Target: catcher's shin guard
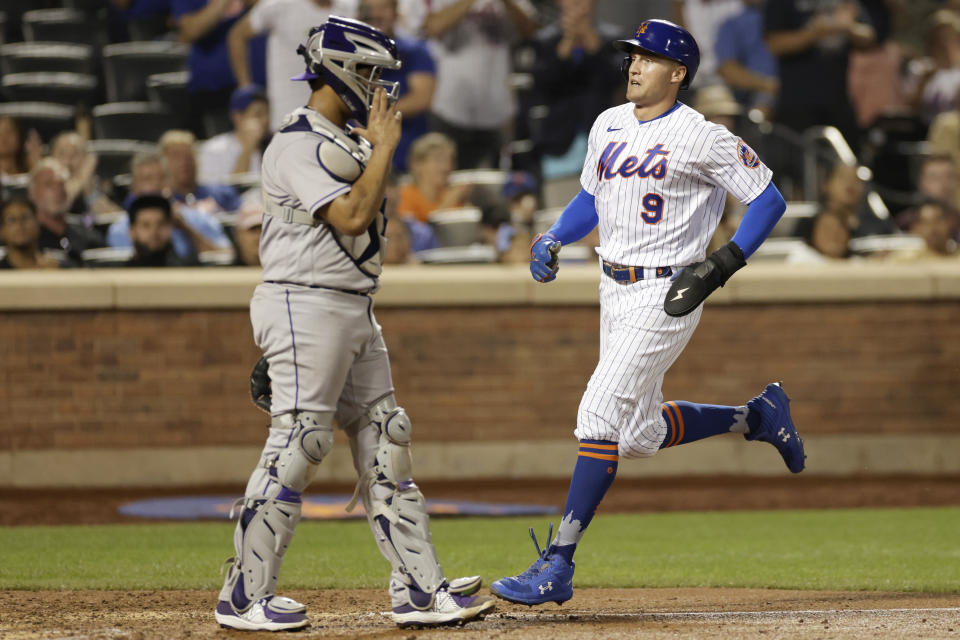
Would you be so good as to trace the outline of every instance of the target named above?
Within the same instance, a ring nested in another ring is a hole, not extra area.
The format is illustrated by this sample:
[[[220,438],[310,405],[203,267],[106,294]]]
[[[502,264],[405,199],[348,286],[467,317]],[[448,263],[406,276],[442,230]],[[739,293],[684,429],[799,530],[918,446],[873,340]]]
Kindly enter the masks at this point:
[[[412,478],[412,461],[410,451],[411,423],[404,410],[397,405],[392,394],[374,404],[368,413],[371,426],[377,428],[376,442],[360,443],[358,447],[368,446],[373,454],[372,466],[362,473],[348,511],[352,509],[358,498],[362,500],[378,547],[393,568],[392,579],[401,581],[408,589],[431,595],[444,583],[444,576],[433,547],[424,497]],[[402,590],[393,588],[390,593],[393,599],[408,598],[410,594],[400,595]],[[418,605],[430,607],[431,601],[429,595]],[[369,457],[362,452],[358,456],[362,459]]]
[[[240,611],[262,598],[273,595],[281,563],[301,516],[301,493],[308,485],[315,468],[332,447],[333,433],[329,416],[310,412],[296,412],[274,417],[271,426],[271,441],[286,443],[279,450],[271,449],[270,442],[247,488],[234,537],[236,555],[220,595],[220,600],[229,600],[236,610]]]

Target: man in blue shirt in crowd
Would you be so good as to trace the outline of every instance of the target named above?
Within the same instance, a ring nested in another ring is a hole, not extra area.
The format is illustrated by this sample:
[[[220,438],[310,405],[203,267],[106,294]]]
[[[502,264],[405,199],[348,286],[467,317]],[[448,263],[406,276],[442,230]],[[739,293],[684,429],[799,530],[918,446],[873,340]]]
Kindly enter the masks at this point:
[[[396,170],[407,172],[408,153],[412,142],[429,131],[428,116],[434,93],[436,67],[425,41],[397,36],[394,29],[398,18],[397,0],[363,0],[359,12],[359,18],[394,39],[402,66],[399,70],[383,69],[381,79],[399,83],[399,100],[397,106],[403,117],[401,139],[395,152],[393,162]]]
[[[171,13],[177,27],[179,41],[190,44],[188,59],[189,79],[187,88],[190,96],[190,120],[194,133],[201,138],[211,137],[230,128],[227,106],[236,82],[230,65],[227,44],[227,34],[234,23],[254,4],[254,0],[171,0]],[[259,36],[250,43],[251,66],[254,71],[254,83],[265,86],[265,38]]]
[[[762,9],[765,0],[743,0],[744,7],[742,12],[724,21],[719,28],[715,50],[719,74],[732,90],[737,100],[745,109],[759,108],[769,120],[772,114],[779,86],[776,60],[770,51],[764,39],[764,29]]]

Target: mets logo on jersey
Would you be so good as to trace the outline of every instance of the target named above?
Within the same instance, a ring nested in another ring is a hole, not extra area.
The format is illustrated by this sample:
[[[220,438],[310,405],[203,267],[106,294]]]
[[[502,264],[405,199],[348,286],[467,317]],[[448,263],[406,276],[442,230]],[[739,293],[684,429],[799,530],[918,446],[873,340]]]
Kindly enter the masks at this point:
[[[737,150],[738,155],[741,162],[744,166],[751,169],[756,168],[760,165],[760,161],[757,155],[742,139],[738,139]]]
[[[645,34],[646,31],[648,27],[648,22],[644,22],[639,25],[634,36],[638,38],[641,34]]]
[[[657,180],[662,180],[666,175],[669,151],[663,148],[663,144],[659,143],[646,150],[643,159],[630,155],[617,164],[620,156],[626,147],[628,143],[615,141],[609,143],[601,154],[597,168],[597,176],[599,181],[612,179],[617,177],[628,178],[635,176],[643,178],[651,177]]]

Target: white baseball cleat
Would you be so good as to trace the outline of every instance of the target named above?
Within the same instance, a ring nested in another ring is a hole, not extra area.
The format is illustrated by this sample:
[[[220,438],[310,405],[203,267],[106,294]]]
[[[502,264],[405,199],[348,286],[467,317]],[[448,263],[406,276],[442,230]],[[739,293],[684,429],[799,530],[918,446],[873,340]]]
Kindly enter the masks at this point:
[[[495,600],[489,596],[477,595],[467,596],[451,593],[445,585],[437,590],[426,608],[419,609],[409,603],[393,608],[392,617],[395,623],[400,627],[427,627],[464,624],[472,620],[481,619],[495,607]]]
[[[244,611],[238,612],[228,600],[219,600],[215,613],[216,621],[223,627],[237,630],[252,631],[289,631],[302,629],[309,625],[305,605],[289,598],[276,596],[269,596],[250,604]]]

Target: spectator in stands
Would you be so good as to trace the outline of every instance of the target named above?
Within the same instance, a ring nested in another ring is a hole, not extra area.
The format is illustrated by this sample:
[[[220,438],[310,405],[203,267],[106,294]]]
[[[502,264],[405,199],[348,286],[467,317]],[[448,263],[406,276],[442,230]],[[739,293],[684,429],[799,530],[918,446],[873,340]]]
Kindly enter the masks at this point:
[[[437,248],[439,244],[432,226],[425,222],[421,222],[411,215],[401,215],[399,211],[401,188],[396,178],[396,174],[390,174],[385,190],[385,215],[388,227],[388,245],[391,234],[397,233],[397,229],[389,230],[390,225],[402,226],[405,228],[401,231],[409,244],[410,262],[417,262],[416,254],[420,251]]]
[[[860,209],[864,198],[865,186],[857,171],[857,167],[838,163],[832,169],[824,186],[824,199],[820,210],[814,218],[802,220],[796,229],[796,233],[821,254],[830,258],[844,258],[849,256],[849,242],[860,223]]]
[[[509,86],[509,80],[512,69],[510,43],[512,37],[530,38],[537,28],[534,9],[528,0],[431,0],[422,30],[431,41],[431,47],[437,66],[437,82],[432,107],[432,128],[451,137],[456,145],[460,168],[498,167],[504,133],[516,112],[516,103]]]
[[[713,85],[697,90],[693,107],[703,115],[705,119],[724,126],[729,130],[735,132],[737,127],[737,118],[743,113],[743,109],[735,99],[733,94],[725,85]]]
[[[189,79],[187,87],[190,98],[190,121],[194,133],[204,138],[210,137],[229,128],[228,103],[233,90],[237,85],[231,68],[227,44],[227,35],[230,29],[254,2],[254,0],[172,0],[171,13],[177,28],[179,41],[190,44],[188,59]],[[252,81],[264,85],[265,41],[258,37],[250,45],[248,50],[254,72]]]
[[[928,200],[920,204],[917,208],[917,214],[909,228],[910,232],[923,238],[925,242],[925,250],[912,255],[915,259],[948,257],[955,258],[960,257],[957,239],[960,234],[960,216],[957,211],[942,201],[934,200]]]
[[[425,41],[412,38],[399,37],[394,31],[398,20],[397,0],[361,0],[359,17],[395,40],[402,67],[397,70],[383,69],[380,79],[399,83],[397,109],[403,114],[401,138],[393,157],[394,167],[401,172],[407,172],[407,157],[412,141],[429,132],[429,121],[428,116],[434,95],[436,67]]]
[[[896,22],[901,24],[906,0],[858,0],[875,31],[876,39],[873,46],[851,52],[848,77],[850,95],[859,126],[864,129],[873,125],[879,117],[907,112],[901,71],[904,63],[902,45],[893,39],[893,27]]]
[[[913,60],[910,66],[910,102],[922,115],[929,122],[940,113],[954,109],[960,104],[960,12],[942,8],[931,16],[927,42],[929,57]]]
[[[0,204],[0,240],[6,247],[6,254],[0,261],[0,269],[29,269],[56,268],[60,265],[55,258],[41,252],[39,244],[40,229],[34,205],[27,199],[11,199]]]
[[[62,252],[64,266],[79,266],[83,264],[82,252],[88,249],[103,246],[103,238],[91,226],[82,222],[67,221],[69,203],[66,186],[69,175],[65,168],[54,158],[44,158],[35,165],[31,171],[28,189],[28,197],[36,209],[38,221],[41,227],[39,242],[41,249]]]
[[[160,153],[150,152],[140,152],[133,156],[130,169],[131,183],[124,204],[124,209],[129,210],[130,204],[135,197],[144,194],[166,192],[165,195],[169,195],[168,181],[169,182],[167,170],[164,158]]]
[[[157,194],[147,194],[135,198],[131,203],[128,211],[129,219],[129,237],[134,249],[134,254],[126,265],[134,267],[192,266],[198,264],[195,253],[185,257],[179,256],[173,247],[171,238],[173,214],[170,201],[164,196]]]
[[[535,62],[531,71],[534,84],[535,103],[547,106],[546,118],[530,133],[537,153],[543,160],[543,173],[545,178],[564,175],[579,175],[586,148],[586,137],[593,122],[604,109],[622,101],[624,80],[618,68],[624,55],[612,49],[610,42],[622,35],[619,28],[598,22],[595,16],[596,0],[555,0],[561,13],[556,21],[538,32],[534,41]]]
[[[953,158],[955,168],[960,168],[960,103],[958,108],[938,115],[930,127],[926,142],[932,155],[946,155]],[[958,180],[953,202],[960,208],[960,180]]]
[[[743,0],[743,10],[728,18],[719,26],[715,49],[718,73],[724,82],[733,90],[735,98],[745,110],[758,109],[767,120],[771,118],[779,86],[777,63],[764,40],[763,9],[766,0]]]
[[[875,42],[875,33],[856,3],[850,0],[828,0],[812,3],[801,0],[779,0],[767,3],[765,13],[766,41],[771,51],[778,59],[780,78],[780,90],[775,111],[775,120],[799,132],[815,125],[833,125],[839,129],[855,152],[859,149],[859,132],[848,94],[848,60],[851,49],[869,47]]]
[[[956,163],[951,155],[932,155],[925,158],[922,163],[918,175],[917,186],[919,198],[937,200],[954,207],[958,205],[956,198],[957,191],[960,187],[960,172]]]
[[[232,177],[252,174],[259,177],[262,152],[270,138],[269,123],[270,110],[266,95],[261,88],[255,85],[249,85],[233,91],[229,106],[232,130],[214,136],[201,145],[199,155],[199,182],[209,185],[219,185],[228,184]]]
[[[412,182],[401,186],[397,208],[398,216],[412,218],[425,224],[434,210],[461,207],[469,203],[469,196],[472,189],[471,185],[451,185],[448,180],[456,165],[457,149],[453,140],[444,134],[433,132],[418,138],[411,147],[409,161]]]
[[[51,143],[51,157],[59,161],[69,174],[66,186],[68,200],[71,204],[68,210],[72,213],[102,213],[118,211],[120,207],[111,200],[100,190],[96,174],[97,156],[88,149],[87,140],[75,131],[66,131],[55,136]]]
[[[524,172],[513,172],[503,186],[503,196],[509,209],[510,223],[499,228],[496,245],[500,253],[500,261],[506,263],[528,263],[530,258],[530,247],[535,234],[534,225],[534,215],[538,208],[537,196],[538,186],[533,176]]]
[[[410,264],[415,262],[414,255],[411,249],[411,234],[410,229],[406,221],[401,218],[397,218],[388,221],[386,229],[386,245],[384,257],[384,264],[389,264],[393,265],[402,264]]]
[[[821,211],[810,221],[809,234],[806,238],[808,244],[820,254],[830,259],[847,259],[851,254],[849,244],[852,235],[851,230],[842,219],[825,211]]]
[[[698,44],[700,52],[700,63],[693,84],[694,89],[720,83],[722,79],[718,74],[718,66],[716,49],[719,27],[728,19],[739,13],[742,9],[741,0],[673,0],[675,21],[684,26],[693,36]]]
[[[208,251],[231,251],[232,247],[222,225],[215,215],[207,210],[185,204],[184,199],[174,199],[164,156],[156,153],[139,153],[131,161],[132,182],[125,204],[128,212],[134,199],[145,194],[160,194],[171,200],[173,233],[172,240],[174,248],[182,259]],[[129,216],[124,216],[112,223],[107,231],[107,244],[112,247],[132,247],[129,232]]]
[[[249,190],[244,194],[234,230],[234,240],[237,250],[238,264],[252,266],[259,266],[259,244],[262,228],[263,208],[261,192],[259,188]]]
[[[240,88],[254,83],[248,51],[250,41],[257,36],[266,36],[266,88],[271,108],[270,129],[276,132],[285,116],[293,110],[306,104],[310,93],[304,83],[290,81],[290,77],[303,67],[304,61],[296,52],[309,28],[324,23],[330,14],[351,18],[356,17],[356,0],[259,0],[247,14],[233,25],[228,36],[230,63]]]
[[[923,160],[918,172],[917,189],[914,199],[918,204],[899,213],[895,217],[896,225],[903,230],[910,230],[919,212],[919,203],[933,201],[940,202],[955,210],[958,205],[957,194],[960,189],[960,172],[955,161],[952,156],[944,154],[928,156]]]
[[[0,181],[3,177],[29,173],[31,169],[42,156],[42,142],[39,135],[35,130],[31,130],[25,140],[20,126],[16,119],[10,116],[0,116]]]
[[[192,133],[182,130],[169,130],[161,137],[158,143],[166,165],[168,184],[174,199],[195,208],[212,213],[235,211],[239,206],[239,197],[235,189],[227,185],[212,185],[198,183],[196,148],[196,140]]]

